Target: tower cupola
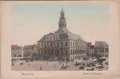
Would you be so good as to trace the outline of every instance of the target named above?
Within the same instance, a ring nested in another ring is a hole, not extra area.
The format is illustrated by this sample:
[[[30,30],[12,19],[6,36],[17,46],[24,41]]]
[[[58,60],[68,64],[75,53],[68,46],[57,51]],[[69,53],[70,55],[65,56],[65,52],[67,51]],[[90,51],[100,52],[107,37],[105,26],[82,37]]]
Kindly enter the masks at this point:
[[[66,20],[64,16],[65,14],[63,10],[63,8],[60,13],[59,25],[59,29],[64,30],[62,29],[66,29]]]

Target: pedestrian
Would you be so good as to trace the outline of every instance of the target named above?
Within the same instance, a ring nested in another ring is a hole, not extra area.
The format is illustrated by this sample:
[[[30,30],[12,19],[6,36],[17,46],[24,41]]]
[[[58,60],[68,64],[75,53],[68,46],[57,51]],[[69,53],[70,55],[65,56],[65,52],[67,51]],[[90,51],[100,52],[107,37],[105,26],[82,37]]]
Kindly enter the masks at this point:
[[[42,70],[42,67],[40,65],[40,70]]]
[[[12,62],[12,66],[14,66],[14,62]]]
[[[28,59],[28,67],[30,65],[30,61]]]
[[[11,63],[12,61],[12,66],[14,66],[14,60],[12,58]]]

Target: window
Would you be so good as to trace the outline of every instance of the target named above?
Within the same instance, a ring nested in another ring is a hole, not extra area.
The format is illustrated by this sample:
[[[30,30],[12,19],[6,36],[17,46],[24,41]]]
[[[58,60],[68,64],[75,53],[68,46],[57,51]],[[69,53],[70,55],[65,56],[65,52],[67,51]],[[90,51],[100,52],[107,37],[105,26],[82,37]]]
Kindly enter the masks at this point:
[[[55,46],[55,43],[53,43],[53,46]]]
[[[41,47],[43,47],[43,43],[41,43]]]
[[[42,47],[44,47],[44,43],[42,43]]]
[[[44,43],[44,47],[46,47],[46,43]]]
[[[46,55],[46,50],[44,50],[44,55]]]
[[[72,53],[72,48],[71,50],[71,55]]]
[[[72,43],[71,41],[71,45],[72,47]]]
[[[59,35],[57,35],[57,39],[59,39]]]
[[[99,52],[99,48],[96,48],[96,52]]]
[[[59,47],[59,42],[57,42],[57,46]]]
[[[76,54],[76,50],[74,50],[75,55]]]
[[[105,52],[108,52],[108,48],[105,48]]]
[[[63,42],[61,42],[61,46],[63,46]]]
[[[54,39],[52,35],[51,36],[51,40],[53,40]]]
[[[52,46],[52,43],[50,43],[50,46]]]
[[[73,49],[73,53],[74,55],[74,51]]]
[[[104,48],[102,48],[102,52],[104,52]]]
[[[104,52],[104,48],[99,48],[100,52]]]
[[[69,43],[65,42],[65,46],[69,46],[67,44]]]

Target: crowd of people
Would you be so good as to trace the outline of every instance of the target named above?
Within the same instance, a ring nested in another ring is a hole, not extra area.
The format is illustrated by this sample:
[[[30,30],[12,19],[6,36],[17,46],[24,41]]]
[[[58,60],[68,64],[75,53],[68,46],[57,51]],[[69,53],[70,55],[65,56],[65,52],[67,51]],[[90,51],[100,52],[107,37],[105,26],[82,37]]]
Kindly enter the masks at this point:
[[[108,63],[107,58],[103,57],[98,58],[92,57],[88,58],[90,57],[86,58],[83,58],[79,61],[75,61],[75,66],[80,70],[85,70],[89,71],[96,70],[104,70],[108,68]]]
[[[73,60],[70,65],[70,63],[67,63],[63,62],[60,66],[60,70],[64,70],[70,68],[71,64],[73,64],[75,66],[76,70],[85,70],[90,71],[99,70],[99,71],[108,69],[108,61],[106,57],[94,58],[96,57],[84,57],[82,58]]]

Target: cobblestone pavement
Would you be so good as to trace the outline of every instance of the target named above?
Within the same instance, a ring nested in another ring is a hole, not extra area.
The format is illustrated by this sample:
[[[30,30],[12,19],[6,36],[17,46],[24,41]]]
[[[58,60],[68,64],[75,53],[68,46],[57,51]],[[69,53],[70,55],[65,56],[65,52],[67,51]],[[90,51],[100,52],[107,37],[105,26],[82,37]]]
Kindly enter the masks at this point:
[[[35,71],[40,71],[40,70],[60,70],[60,67],[61,67],[60,62],[57,61],[32,61],[32,62],[27,63],[25,61],[20,61],[20,60],[18,60],[14,63],[14,65],[12,66],[12,70],[20,70],[20,71],[22,70],[22,71],[33,71],[34,69]],[[69,68],[66,68],[65,70],[77,70],[77,69],[74,64],[68,63],[71,64]],[[22,63],[22,64],[21,64]],[[62,64],[62,63],[61,63]]]
[[[71,62],[66,65],[70,66],[64,69],[61,69],[61,67],[63,64],[63,62],[55,61],[35,61],[27,62],[23,60],[19,60],[15,61],[13,66],[11,66],[11,69],[17,71],[40,71],[45,70],[43,71],[47,70],[45,71],[49,70],[47,71],[52,70],[50,71],[54,70],[58,71],[56,70],[74,70],[72,71],[76,70],[79,70],[78,67],[76,67],[74,63],[71,63]],[[108,65],[104,65],[104,68],[100,70],[104,70],[108,69]],[[90,69],[90,66],[89,68],[87,67],[86,67],[82,70],[87,70],[87,68]],[[99,69],[94,67],[95,70],[99,70]]]

